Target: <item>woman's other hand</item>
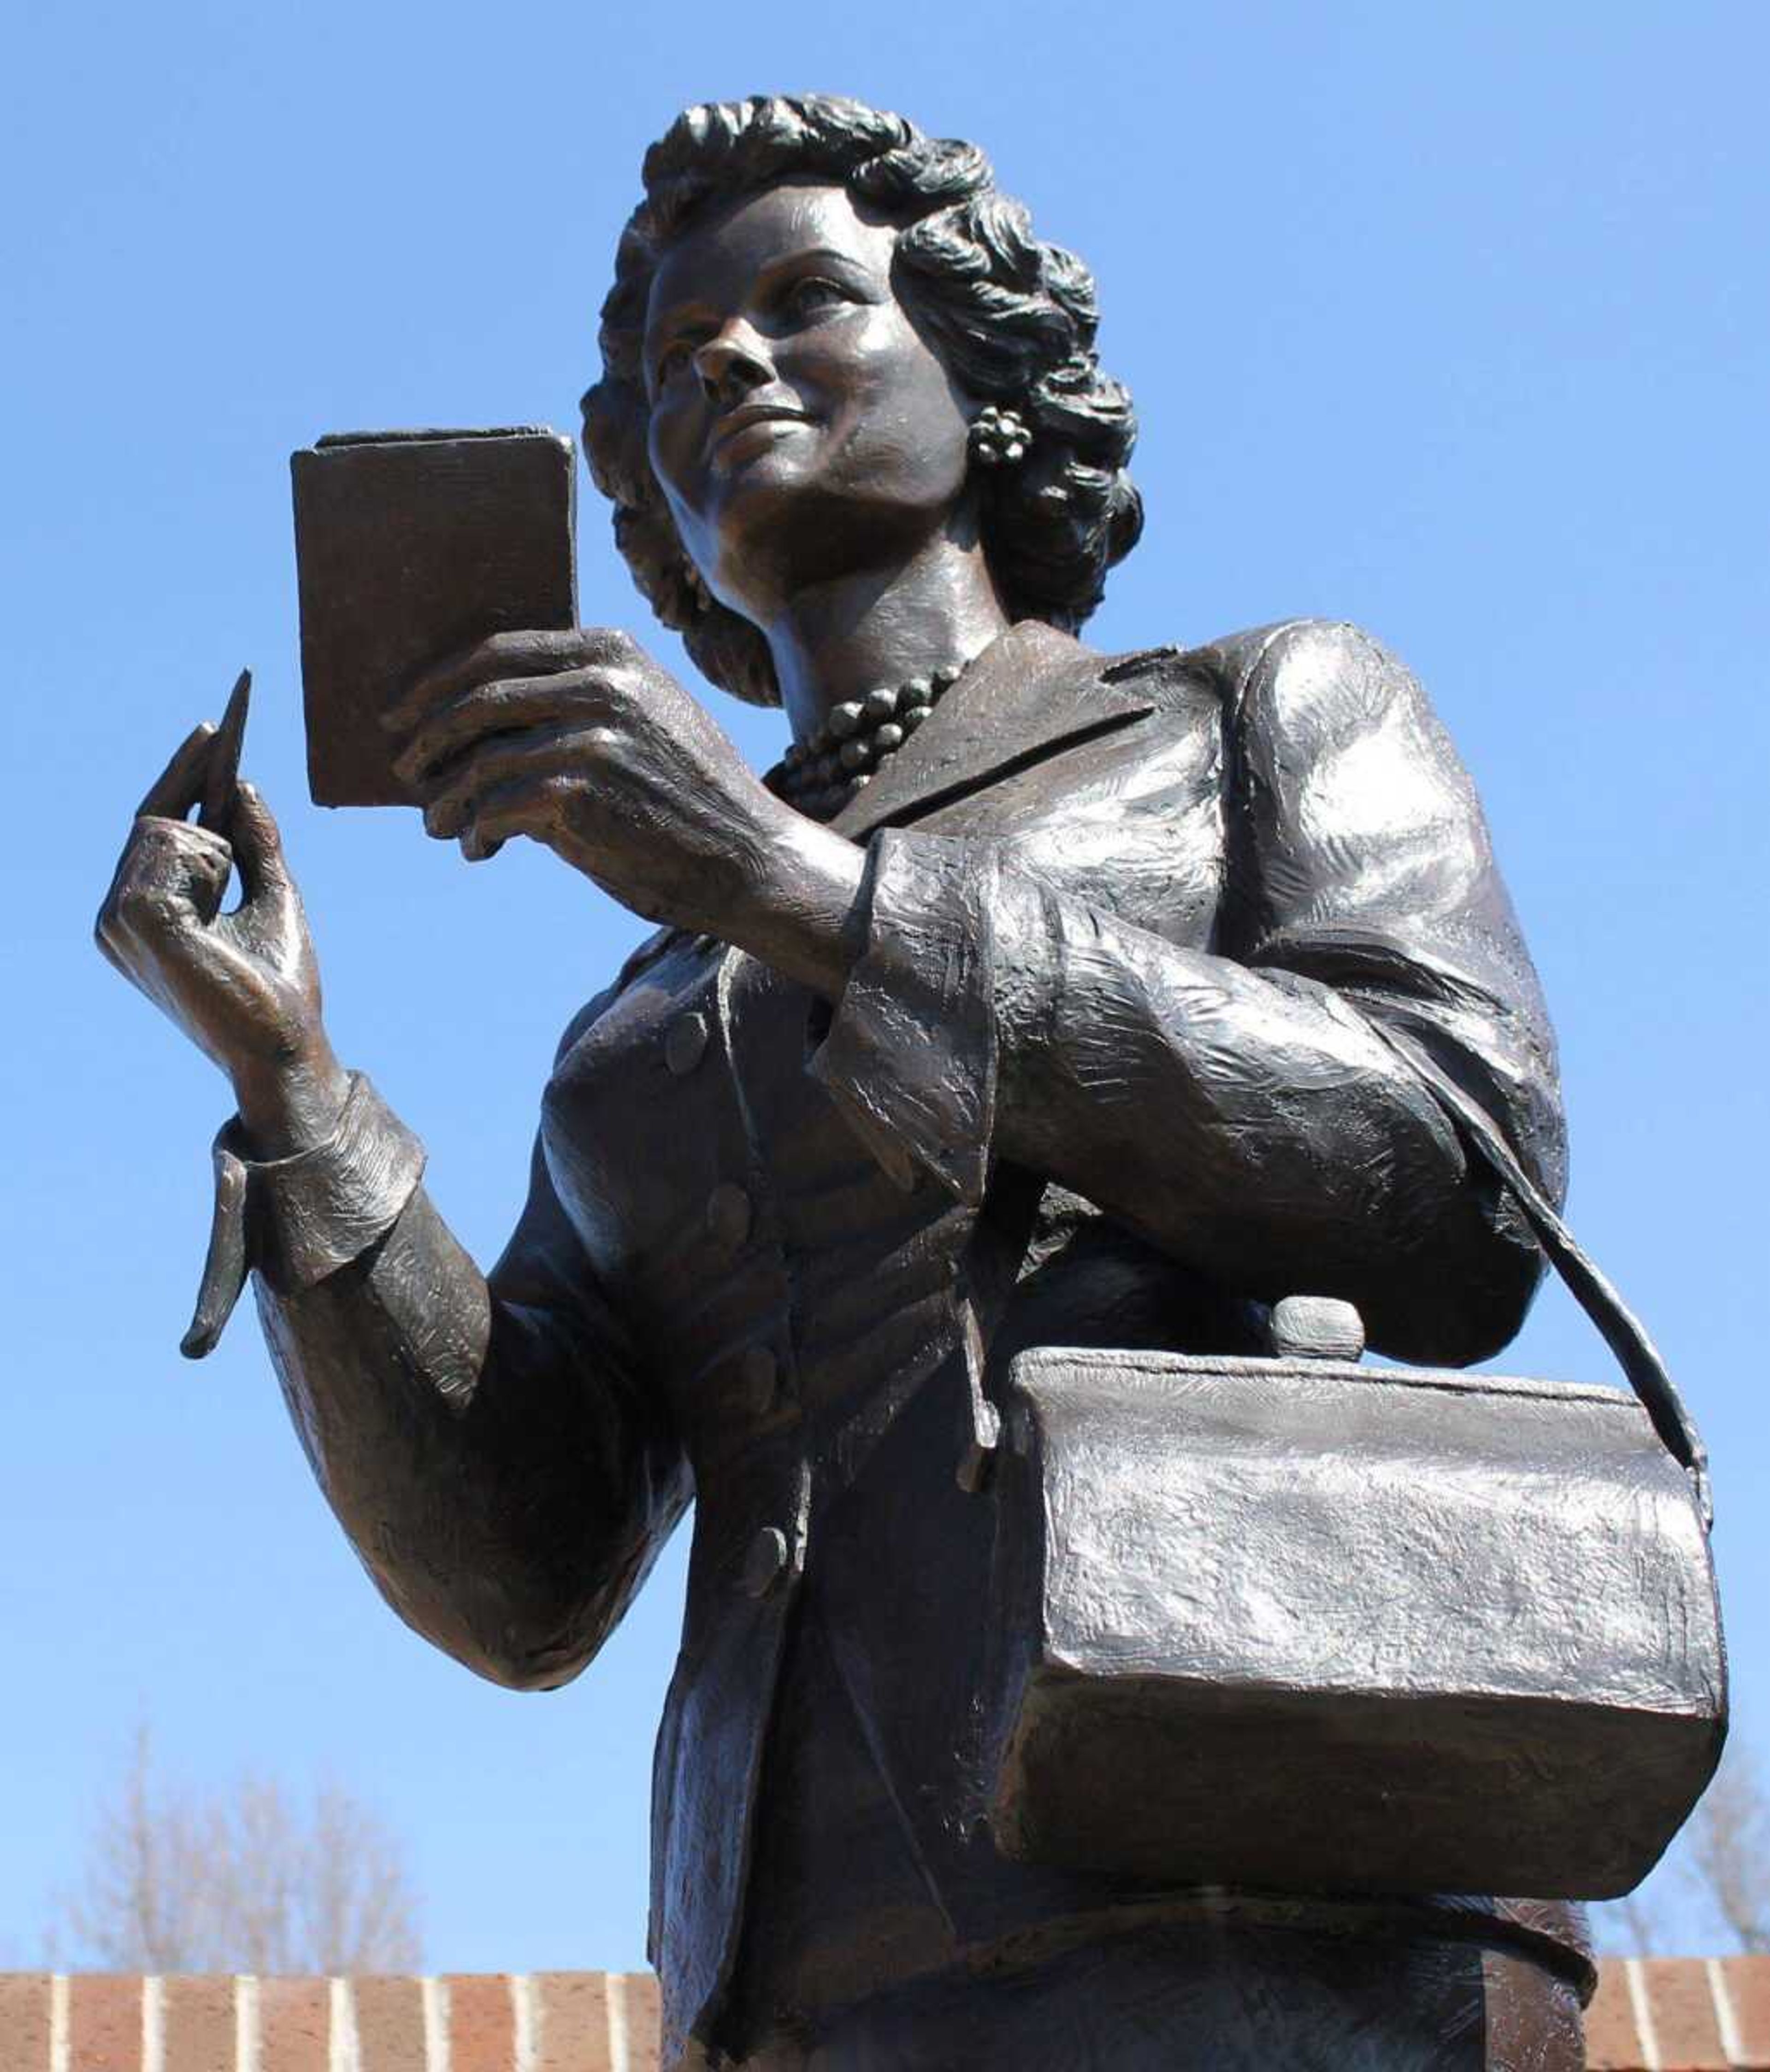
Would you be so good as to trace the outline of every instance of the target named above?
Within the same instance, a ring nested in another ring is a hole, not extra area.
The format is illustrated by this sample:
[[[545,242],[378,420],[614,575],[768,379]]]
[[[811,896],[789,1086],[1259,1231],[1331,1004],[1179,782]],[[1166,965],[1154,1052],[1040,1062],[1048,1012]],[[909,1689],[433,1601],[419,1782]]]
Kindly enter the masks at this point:
[[[809,821],[768,791],[702,706],[624,632],[583,630],[498,635],[423,676],[387,715],[388,726],[410,734],[394,767],[424,801],[426,829],[438,839],[457,839],[469,860],[484,858],[517,834],[541,841],[640,916],[733,941],[823,990],[838,989],[848,962],[841,940],[861,882],[861,855],[853,845]]]
[[[232,1081],[246,1132],[260,1156],[283,1157],[323,1141],[334,1128],[348,1087],[323,1028],[319,976],[298,894],[285,864],[277,824],[255,788],[237,787],[227,837],[183,817],[201,796],[214,730],[205,724],[189,736],[142,802],[95,926],[97,944],[108,960],[167,1014]],[[236,866],[243,886],[241,904],[224,913],[221,903]]]

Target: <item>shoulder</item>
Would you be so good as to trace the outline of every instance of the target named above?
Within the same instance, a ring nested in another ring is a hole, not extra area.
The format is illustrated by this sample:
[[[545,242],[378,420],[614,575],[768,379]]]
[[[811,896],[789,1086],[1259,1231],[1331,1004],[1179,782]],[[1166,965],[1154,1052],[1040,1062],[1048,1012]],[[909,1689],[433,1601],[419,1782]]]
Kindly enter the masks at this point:
[[[1208,670],[1228,686],[1243,687],[1259,676],[1300,669],[1330,669],[1353,667],[1373,654],[1387,657],[1387,652],[1366,630],[1348,622],[1298,616],[1226,635],[1186,651],[1187,659],[1196,667]]]
[[[1294,658],[1312,659],[1318,662],[1350,659],[1365,649],[1381,651],[1372,635],[1351,622],[1298,617],[1282,619],[1192,644],[1166,643],[1101,658],[1101,674],[1109,682],[1159,678],[1167,674],[1208,677],[1227,689],[1243,684],[1263,665],[1278,666]]]
[[[1114,660],[1107,668],[1108,679],[1116,681],[1141,676],[1210,682],[1237,718],[1319,715],[1371,716],[1398,703],[1425,703],[1418,681],[1397,656],[1369,632],[1351,622],[1297,617],[1228,635],[1191,648],[1167,647]]]
[[[1364,628],[1348,622],[1299,617],[1238,632],[1190,648],[1170,648],[1118,659],[1107,666],[1110,680],[1211,685],[1224,710],[1225,729],[1245,777],[1290,787],[1339,759],[1357,761],[1362,779],[1374,775],[1380,744],[1391,784],[1455,795],[1464,804],[1470,796],[1467,775],[1422,687],[1400,656]]]
[[[1165,645],[1106,659],[1100,672],[1102,683],[1138,689],[1161,705],[1208,686],[1220,703],[1231,728],[1331,736],[1363,730],[1402,710],[1434,729],[1429,702],[1416,678],[1397,655],[1365,629],[1347,621],[1297,617],[1239,631],[1193,646]]]

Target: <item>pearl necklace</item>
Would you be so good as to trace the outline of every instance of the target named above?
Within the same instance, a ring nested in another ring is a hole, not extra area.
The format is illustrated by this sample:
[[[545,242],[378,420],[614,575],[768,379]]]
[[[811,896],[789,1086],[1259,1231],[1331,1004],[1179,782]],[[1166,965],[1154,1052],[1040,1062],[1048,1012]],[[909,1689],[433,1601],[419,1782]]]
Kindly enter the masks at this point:
[[[804,743],[793,743],[763,780],[769,789],[812,818],[829,819],[867,785],[908,737],[917,729],[962,672],[963,664],[941,668],[898,686],[878,689],[861,700],[844,702],[832,709],[824,725]]]

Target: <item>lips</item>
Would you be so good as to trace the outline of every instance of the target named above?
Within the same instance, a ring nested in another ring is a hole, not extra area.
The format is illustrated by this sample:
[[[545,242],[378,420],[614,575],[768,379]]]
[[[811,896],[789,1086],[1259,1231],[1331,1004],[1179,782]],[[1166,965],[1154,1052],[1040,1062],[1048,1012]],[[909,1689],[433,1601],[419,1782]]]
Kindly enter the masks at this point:
[[[767,422],[809,422],[809,413],[779,404],[749,403],[723,413],[713,425],[710,444],[715,447],[751,426]]]

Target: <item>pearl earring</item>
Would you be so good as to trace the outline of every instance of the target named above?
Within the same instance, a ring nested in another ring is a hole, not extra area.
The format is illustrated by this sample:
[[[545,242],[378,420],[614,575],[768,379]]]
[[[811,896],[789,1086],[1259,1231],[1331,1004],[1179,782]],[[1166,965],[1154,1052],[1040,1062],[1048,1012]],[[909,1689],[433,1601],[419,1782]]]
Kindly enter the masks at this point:
[[[1019,412],[991,405],[982,410],[969,426],[969,449],[974,458],[982,466],[991,467],[1015,466],[1024,458],[1033,440],[1031,429]]]

